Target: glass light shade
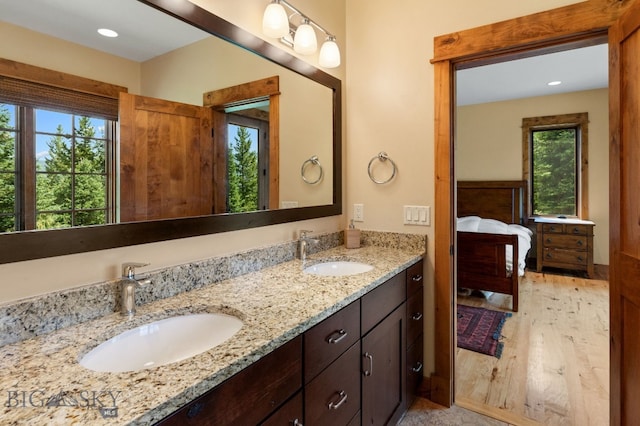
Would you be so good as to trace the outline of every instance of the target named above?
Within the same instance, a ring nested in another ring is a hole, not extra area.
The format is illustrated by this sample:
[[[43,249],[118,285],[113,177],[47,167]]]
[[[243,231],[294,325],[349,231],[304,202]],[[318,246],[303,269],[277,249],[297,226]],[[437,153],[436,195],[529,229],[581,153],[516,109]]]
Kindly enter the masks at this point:
[[[286,12],[283,6],[278,3],[271,3],[266,7],[263,17],[263,32],[266,36],[274,38],[282,38],[289,34],[289,24]]]
[[[294,40],[294,50],[299,53],[304,55],[308,55],[316,53],[317,48],[317,41],[314,29],[307,23],[302,23],[297,29],[295,33]]]
[[[330,38],[324,42],[320,50],[319,57],[319,66],[326,68],[335,68],[339,66],[341,62],[340,52],[337,44],[334,39]]]

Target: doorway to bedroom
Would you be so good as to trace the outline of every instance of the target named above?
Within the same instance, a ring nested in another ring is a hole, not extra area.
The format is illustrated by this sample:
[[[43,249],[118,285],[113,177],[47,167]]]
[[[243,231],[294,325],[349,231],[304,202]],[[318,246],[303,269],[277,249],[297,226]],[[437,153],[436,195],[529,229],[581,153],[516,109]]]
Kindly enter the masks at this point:
[[[608,252],[608,94],[606,73],[608,64],[606,43],[554,53],[569,57],[570,65],[559,63],[553,66],[544,63],[545,55],[487,65],[476,67],[464,66],[456,72],[455,139],[455,181],[478,181],[497,182],[527,180],[524,172],[522,118],[589,112],[589,170],[590,182],[585,199],[590,219],[596,223],[594,259],[599,267],[593,277],[586,278],[581,272],[546,269],[536,272],[537,241],[534,234],[524,275],[518,279],[519,312],[513,312],[513,297],[504,293],[469,290],[458,293],[457,303],[512,314],[504,323],[497,336],[501,349],[499,357],[458,348],[455,352],[455,396],[456,404],[514,424],[540,423],[547,424],[607,424],[609,413],[609,297],[607,276]],[[585,72],[570,71],[571,64],[583,69],[605,71],[604,84],[596,78],[584,86],[576,86],[575,75],[587,76]],[[527,220],[529,209],[525,206],[511,206],[523,210],[523,226],[535,229]],[[521,82],[545,84],[537,88],[527,87]],[[531,202],[531,192],[528,184],[524,201]],[[552,81],[562,81],[561,85],[546,85]],[[554,79],[562,70],[567,74]]]

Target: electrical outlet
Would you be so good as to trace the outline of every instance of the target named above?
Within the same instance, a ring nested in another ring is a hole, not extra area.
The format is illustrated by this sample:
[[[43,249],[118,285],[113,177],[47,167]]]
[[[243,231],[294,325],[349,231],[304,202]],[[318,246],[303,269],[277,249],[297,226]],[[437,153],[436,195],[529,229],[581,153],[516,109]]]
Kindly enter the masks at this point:
[[[353,220],[357,222],[363,222],[364,220],[364,205],[362,204],[354,204],[353,207]]]

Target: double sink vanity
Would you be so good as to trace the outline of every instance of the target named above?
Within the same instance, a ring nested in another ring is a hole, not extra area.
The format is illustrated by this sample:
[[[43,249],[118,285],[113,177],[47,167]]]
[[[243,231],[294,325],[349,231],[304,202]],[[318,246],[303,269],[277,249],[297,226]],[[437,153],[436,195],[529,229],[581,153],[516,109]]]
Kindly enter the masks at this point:
[[[310,255],[304,263],[298,258],[138,306],[136,315],[129,318],[116,313],[0,347],[3,370],[2,388],[6,396],[2,418],[10,423],[71,424],[291,424],[363,424],[395,422],[405,413],[422,377],[423,283],[423,250],[366,245],[351,251],[339,246]]]

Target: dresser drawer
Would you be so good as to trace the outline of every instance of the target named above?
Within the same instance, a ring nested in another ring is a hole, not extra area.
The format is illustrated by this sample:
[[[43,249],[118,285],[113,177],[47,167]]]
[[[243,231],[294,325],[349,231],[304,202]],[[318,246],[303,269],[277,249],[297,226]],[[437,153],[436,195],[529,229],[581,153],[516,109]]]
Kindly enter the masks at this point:
[[[409,406],[416,396],[423,378],[424,373],[423,360],[423,353],[424,349],[423,344],[423,338],[421,335],[418,340],[407,350],[406,371],[407,369],[407,402]]]
[[[360,344],[354,344],[332,364],[313,380],[305,386],[305,426],[320,425],[347,425],[360,409]]]
[[[306,384],[339,356],[348,348],[360,339],[360,300],[354,302],[342,309],[304,333],[304,372],[304,380]]]
[[[545,265],[563,267],[556,264],[576,265],[585,266],[587,265],[588,257],[587,253],[583,251],[567,250],[551,248],[544,248],[544,259]]]
[[[544,234],[555,233],[563,234],[565,232],[564,229],[564,225],[562,224],[543,224],[542,226],[543,232]]]
[[[587,250],[588,246],[587,236],[576,235],[556,234],[548,234],[543,237],[543,244],[545,248],[558,248],[583,251]]]
[[[423,294],[423,290],[421,289],[409,298],[406,305],[407,309],[406,311],[407,325],[407,346],[411,345],[423,332],[424,326]]]

